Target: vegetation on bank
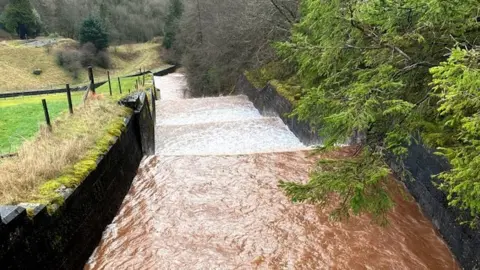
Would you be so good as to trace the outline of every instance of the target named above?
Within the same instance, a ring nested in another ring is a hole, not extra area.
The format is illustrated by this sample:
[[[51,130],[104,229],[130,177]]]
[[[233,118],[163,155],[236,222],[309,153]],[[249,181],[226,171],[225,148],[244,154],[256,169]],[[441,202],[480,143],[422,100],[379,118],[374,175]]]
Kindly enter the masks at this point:
[[[357,158],[329,163],[327,168],[321,163],[308,184],[282,183],[288,194],[298,201],[320,200],[326,190],[338,194],[343,202],[337,210],[344,212],[339,216],[348,216],[351,210],[354,214],[371,213],[376,217],[384,215],[392,206],[392,200],[386,195],[387,167],[384,160],[387,153],[397,154],[400,163],[407,152],[408,145],[418,139],[448,158],[453,169],[438,176],[440,181],[439,188],[447,193],[449,204],[465,211],[469,216],[464,221],[475,227],[479,226],[480,204],[480,175],[478,160],[480,125],[479,103],[480,97],[479,41],[480,25],[478,2],[474,0],[458,1],[427,0],[403,1],[370,1],[306,0],[301,3],[302,18],[293,28],[290,40],[276,44],[277,51],[286,63],[295,67],[296,71],[292,73],[302,90],[302,98],[297,104],[295,115],[313,125],[325,139],[325,148],[334,148],[337,142],[344,142],[358,132],[365,134],[360,144]],[[352,176],[351,169],[355,169],[360,178]]]
[[[262,89],[264,87],[268,84],[271,84],[275,88],[277,92],[288,100],[295,105],[302,95],[302,89],[298,81],[296,76],[292,76],[292,74],[295,70],[291,66],[284,63],[280,61],[272,61],[260,67],[245,72],[245,75],[250,82],[258,89]]]
[[[114,142],[116,137],[120,135],[125,125],[124,119],[131,111],[111,100],[104,98],[90,99],[86,104],[77,106],[74,116],[65,114],[54,122],[51,132],[45,126],[35,138],[24,143],[18,152],[18,156],[4,160],[0,164],[0,204],[14,204],[24,202],[36,202],[45,204],[56,203],[62,203],[62,198],[59,191],[66,188],[75,188],[96,166],[96,161]]]
[[[297,201],[322,201],[327,193],[339,194],[341,203],[335,216],[346,217],[350,214],[370,213],[380,222],[394,204],[386,192],[389,170],[385,160],[387,154],[395,153],[401,165],[410,144],[416,140],[434,149],[450,161],[453,169],[437,176],[438,187],[448,195],[449,204],[465,211],[467,223],[474,227],[479,226],[480,204],[480,174],[477,157],[480,130],[478,122],[479,56],[480,13],[478,1],[408,0],[403,1],[307,0],[298,2],[293,0],[251,1],[205,1],[187,4],[170,51],[187,70],[187,76],[193,96],[219,95],[229,93],[241,73],[248,69],[247,76],[259,88],[264,88],[266,81],[276,86],[279,92],[296,105],[294,114],[314,127],[325,140],[325,148],[333,148],[357,134],[362,134],[356,157],[348,160],[336,160],[319,166],[307,185],[282,182],[281,186]],[[362,176],[356,178],[351,170]]]
[[[185,68],[191,96],[195,97],[221,95],[230,93],[238,77],[246,70],[259,68],[275,59],[275,51],[270,44],[275,41],[282,41],[288,38],[291,26],[298,19],[297,0],[272,0],[262,1],[240,0],[208,1],[184,1],[185,5],[183,14],[178,20],[179,28],[173,28],[175,35],[173,44],[164,44],[164,47],[169,49],[163,54],[170,63],[179,63]],[[171,0],[169,5],[173,5],[176,0]],[[172,9],[167,10],[173,14]]]

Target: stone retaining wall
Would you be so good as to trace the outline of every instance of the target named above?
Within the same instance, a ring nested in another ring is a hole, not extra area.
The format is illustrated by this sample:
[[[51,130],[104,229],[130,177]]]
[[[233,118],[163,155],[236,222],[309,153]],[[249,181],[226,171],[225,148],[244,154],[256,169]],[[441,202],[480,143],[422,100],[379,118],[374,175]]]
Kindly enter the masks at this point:
[[[447,161],[436,155],[430,150],[421,145],[413,144],[409,149],[408,157],[403,162],[413,179],[405,179],[404,184],[419,204],[423,212],[432,222],[438,231],[443,237],[453,253],[464,269],[475,269],[480,270],[480,231],[471,229],[467,226],[461,225],[456,220],[461,216],[461,212],[448,206],[445,194],[434,186],[432,176],[449,169],[449,165]],[[321,138],[305,123],[300,122],[297,118],[287,118],[293,109],[292,104],[285,98],[278,94],[274,87],[269,85],[262,89],[255,88],[245,76],[240,76],[235,88],[236,94],[246,94],[259,111],[264,114],[273,113],[280,116],[293,133],[306,145],[311,145],[321,143]],[[389,161],[391,167],[399,176],[400,168],[395,158],[391,157]]]
[[[0,269],[82,269],[91,254],[101,239],[102,233],[108,224],[112,221],[132,183],[145,150],[152,146],[145,145],[148,139],[153,139],[152,134],[147,134],[154,126],[149,108],[145,101],[145,94],[141,93],[132,98],[136,102],[124,104],[135,109],[135,113],[126,120],[127,127],[105,155],[98,160],[98,165],[75,190],[67,190],[60,191],[65,198],[65,202],[50,215],[47,211],[47,207],[43,205],[32,205],[0,206]],[[30,213],[28,218],[26,208]]]

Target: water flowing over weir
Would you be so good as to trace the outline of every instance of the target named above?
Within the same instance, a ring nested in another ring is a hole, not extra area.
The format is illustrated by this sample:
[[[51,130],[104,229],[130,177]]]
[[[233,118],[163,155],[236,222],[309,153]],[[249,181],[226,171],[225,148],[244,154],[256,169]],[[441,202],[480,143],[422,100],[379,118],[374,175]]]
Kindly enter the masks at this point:
[[[277,187],[279,179],[306,181],[315,160],[308,155],[308,151],[278,118],[261,116],[245,96],[195,99],[184,99],[186,86],[183,74],[173,74],[154,79],[161,90],[162,101],[157,102],[156,155],[143,160],[137,176],[114,221],[104,232],[102,240],[84,269],[459,269],[446,245],[436,234],[431,223],[423,216],[415,203],[396,198],[397,205],[390,215],[390,225],[384,228],[371,224],[369,217],[354,217],[347,223],[332,222],[328,218],[328,210],[320,210],[312,205],[292,204]]]

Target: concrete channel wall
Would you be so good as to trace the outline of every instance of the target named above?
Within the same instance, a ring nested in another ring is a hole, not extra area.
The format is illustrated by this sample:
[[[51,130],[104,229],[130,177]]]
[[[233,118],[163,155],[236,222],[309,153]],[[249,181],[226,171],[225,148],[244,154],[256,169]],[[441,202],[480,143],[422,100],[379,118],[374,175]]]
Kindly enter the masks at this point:
[[[445,240],[452,252],[464,269],[473,269],[480,270],[480,231],[472,229],[466,225],[462,225],[457,221],[461,216],[462,212],[448,206],[445,194],[435,187],[433,176],[449,169],[449,164],[445,159],[433,154],[433,151],[418,144],[410,145],[408,156],[403,163],[413,179],[403,179],[407,188],[419,204],[424,214],[428,217]],[[268,84],[262,89],[255,88],[245,76],[241,76],[236,84],[235,90],[236,94],[246,94],[261,113],[266,114],[273,113],[281,117],[284,122],[290,129],[304,144],[309,145],[321,143],[322,139],[312,130],[308,124],[300,121],[295,117],[289,119],[288,115],[294,110],[292,104],[278,93],[272,85]],[[399,163],[395,157],[390,157],[389,162],[392,170],[400,177]]]
[[[47,207],[43,205],[29,205],[23,204],[12,206],[0,206],[0,269],[82,269],[91,254],[101,239],[102,233],[108,224],[112,221],[131,185],[143,156],[151,154],[154,148],[154,129],[153,116],[150,110],[144,93],[138,93],[120,102],[136,111],[126,119],[126,128],[111,147],[108,152],[97,161],[97,166],[75,190],[63,191],[64,203],[52,212],[47,212]]]

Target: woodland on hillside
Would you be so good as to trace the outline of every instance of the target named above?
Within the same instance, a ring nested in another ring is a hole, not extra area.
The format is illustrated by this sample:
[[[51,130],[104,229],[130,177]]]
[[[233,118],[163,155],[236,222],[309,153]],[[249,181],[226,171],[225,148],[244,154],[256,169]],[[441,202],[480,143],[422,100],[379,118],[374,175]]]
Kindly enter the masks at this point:
[[[23,0],[0,0],[0,13],[4,12],[8,4],[17,4],[23,2],[22,5],[30,4],[33,8],[32,16],[38,26],[38,33],[43,35],[56,34],[64,37],[76,39],[79,36],[80,26],[87,16],[92,16],[101,18],[108,30],[109,36],[112,41],[119,44],[130,42],[144,42],[163,34],[163,28],[165,17],[165,13],[167,0],[140,0],[136,1],[122,0],[37,0],[33,1]]]

